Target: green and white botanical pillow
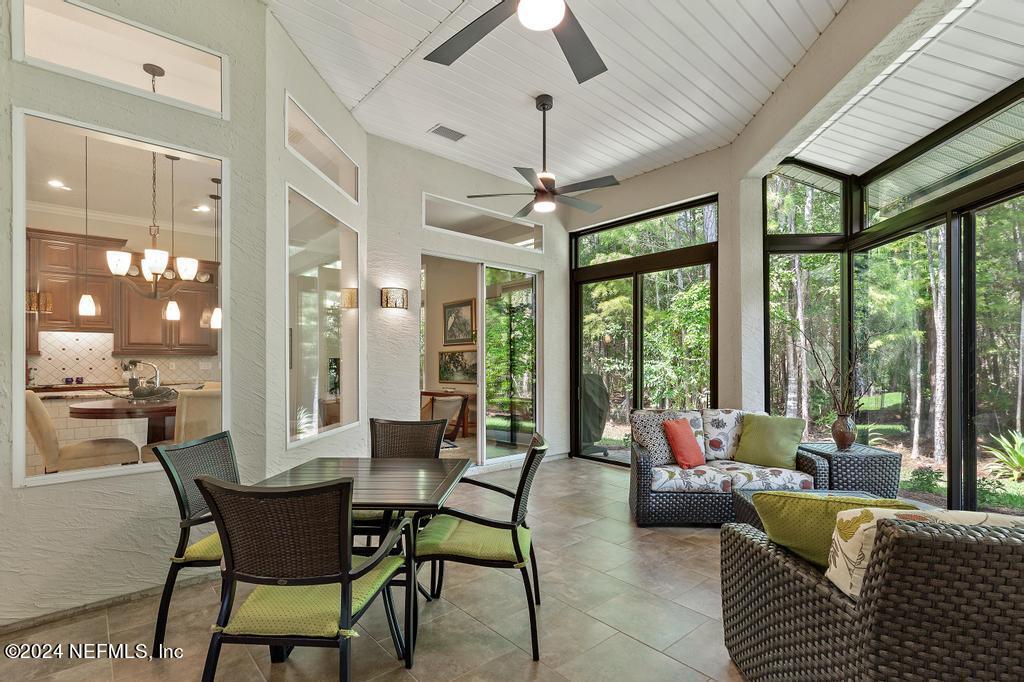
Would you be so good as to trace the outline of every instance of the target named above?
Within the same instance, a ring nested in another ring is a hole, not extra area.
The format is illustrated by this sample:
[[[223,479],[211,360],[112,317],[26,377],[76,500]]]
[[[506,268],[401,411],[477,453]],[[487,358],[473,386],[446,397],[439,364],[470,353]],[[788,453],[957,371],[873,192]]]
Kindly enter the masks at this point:
[[[967,525],[985,525],[1003,527],[1024,527],[1024,517],[980,512],[945,510],[914,510],[910,511],[882,508],[862,508],[841,511],[837,513],[826,573],[826,577],[842,591],[853,599],[858,599],[876,538],[878,520],[891,518],[913,521]]]
[[[663,411],[645,410],[635,410],[630,414],[630,419],[633,441],[650,451],[653,466],[662,466],[676,463],[665,435],[663,425],[666,421],[682,419],[688,420],[703,455],[704,452],[703,423],[700,411],[681,411],[667,410]]]

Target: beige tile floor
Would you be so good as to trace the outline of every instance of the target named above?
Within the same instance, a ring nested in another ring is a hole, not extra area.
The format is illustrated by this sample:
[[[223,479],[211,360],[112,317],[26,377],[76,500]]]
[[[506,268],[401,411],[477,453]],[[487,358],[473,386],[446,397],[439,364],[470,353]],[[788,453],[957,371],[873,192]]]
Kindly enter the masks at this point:
[[[628,470],[580,460],[557,460],[542,465],[531,496],[529,517],[537,543],[542,595],[539,611],[541,662],[531,662],[527,600],[518,572],[457,565],[447,566],[442,600],[421,605],[421,625],[414,669],[407,671],[395,657],[380,604],[375,604],[357,626],[361,636],[354,640],[353,672],[356,680],[456,680],[463,681],[578,680],[740,680],[724,649],[721,619],[718,529],[709,528],[638,529],[631,523],[627,505]],[[217,590],[213,581],[177,590],[171,610],[166,644],[183,648],[183,659],[156,661],[48,661],[33,663],[0,659],[0,680],[198,680],[217,607]],[[156,597],[90,612],[57,623],[0,637],[6,642],[151,642],[156,606]],[[324,649],[296,649],[285,664],[271,664],[267,648],[224,645],[217,680],[336,680],[338,652]],[[463,484],[449,503],[478,514],[504,518],[511,510],[506,498]],[[518,480],[518,469],[485,475],[487,480],[511,487]]]

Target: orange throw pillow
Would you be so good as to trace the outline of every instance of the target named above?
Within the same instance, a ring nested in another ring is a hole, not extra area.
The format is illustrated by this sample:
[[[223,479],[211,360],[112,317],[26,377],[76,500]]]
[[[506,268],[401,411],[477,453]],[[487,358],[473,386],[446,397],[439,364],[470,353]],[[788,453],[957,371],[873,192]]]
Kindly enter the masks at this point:
[[[694,433],[687,419],[665,420],[663,427],[670,449],[678,465],[683,468],[691,468],[705,464],[705,458],[698,444]]]

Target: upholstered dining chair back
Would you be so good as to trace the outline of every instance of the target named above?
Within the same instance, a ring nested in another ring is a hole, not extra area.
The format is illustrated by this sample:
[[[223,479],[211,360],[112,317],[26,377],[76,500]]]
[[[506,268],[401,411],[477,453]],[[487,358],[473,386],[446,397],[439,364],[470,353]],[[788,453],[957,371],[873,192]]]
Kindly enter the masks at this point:
[[[343,478],[323,483],[286,487],[244,486],[219,480],[209,476],[200,476],[196,482],[213,516],[222,542],[226,577],[243,581],[277,585],[340,582],[347,580],[351,564],[351,524],[352,478]]]
[[[178,391],[177,403],[175,417],[174,442],[183,443],[217,433],[222,430],[222,424],[221,389],[183,389]]]
[[[527,514],[527,508],[531,487],[537,471],[548,449],[548,445],[543,437],[538,433],[534,433],[523,464],[514,502],[511,521],[518,526],[524,522]]]
[[[57,434],[51,417],[38,395],[30,390],[25,390],[26,406],[26,419],[28,430],[34,441],[37,449],[43,457],[46,468],[50,470],[57,468],[60,448]]]
[[[446,419],[448,423],[446,431],[446,436],[453,438],[456,436],[464,406],[467,401],[467,396],[434,396],[433,400],[431,414],[431,419]]]
[[[239,475],[230,433],[225,431],[183,443],[154,446],[153,451],[169,479],[176,498],[182,520],[194,520],[210,513],[206,502],[195,483],[196,477],[208,475],[223,481],[239,483]]]
[[[440,454],[441,444],[448,422],[444,419],[425,421],[400,421],[370,418],[371,458],[403,457],[438,458]]]

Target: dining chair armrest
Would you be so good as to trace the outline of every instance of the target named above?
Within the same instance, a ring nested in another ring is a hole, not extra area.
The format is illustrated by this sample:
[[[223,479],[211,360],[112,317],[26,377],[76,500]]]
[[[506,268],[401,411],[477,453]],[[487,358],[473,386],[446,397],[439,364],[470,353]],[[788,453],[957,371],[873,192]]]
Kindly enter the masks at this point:
[[[472,485],[473,485],[500,493],[506,496],[514,499],[516,495],[514,492],[500,486],[475,479],[471,478],[463,478],[459,481]]]
[[[350,572],[350,579],[355,580],[372,571],[385,557],[389,556],[396,545],[401,538],[405,527],[411,525],[411,520],[407,518],[403,518],[400,522],[389,531],[375,553],[369,557],[369,559],[357,569]]]
[[[461,510],[442,507],[439,513],[445,515],[451,516],[494,528],[509,530],[514,530],[518,525],[505,521],[500,521],[475,515]]]
[[[212,522],[213,518],[212,514],[208,514],[203,516],[182,520],[180,523],[180,528],[187,528]]]

